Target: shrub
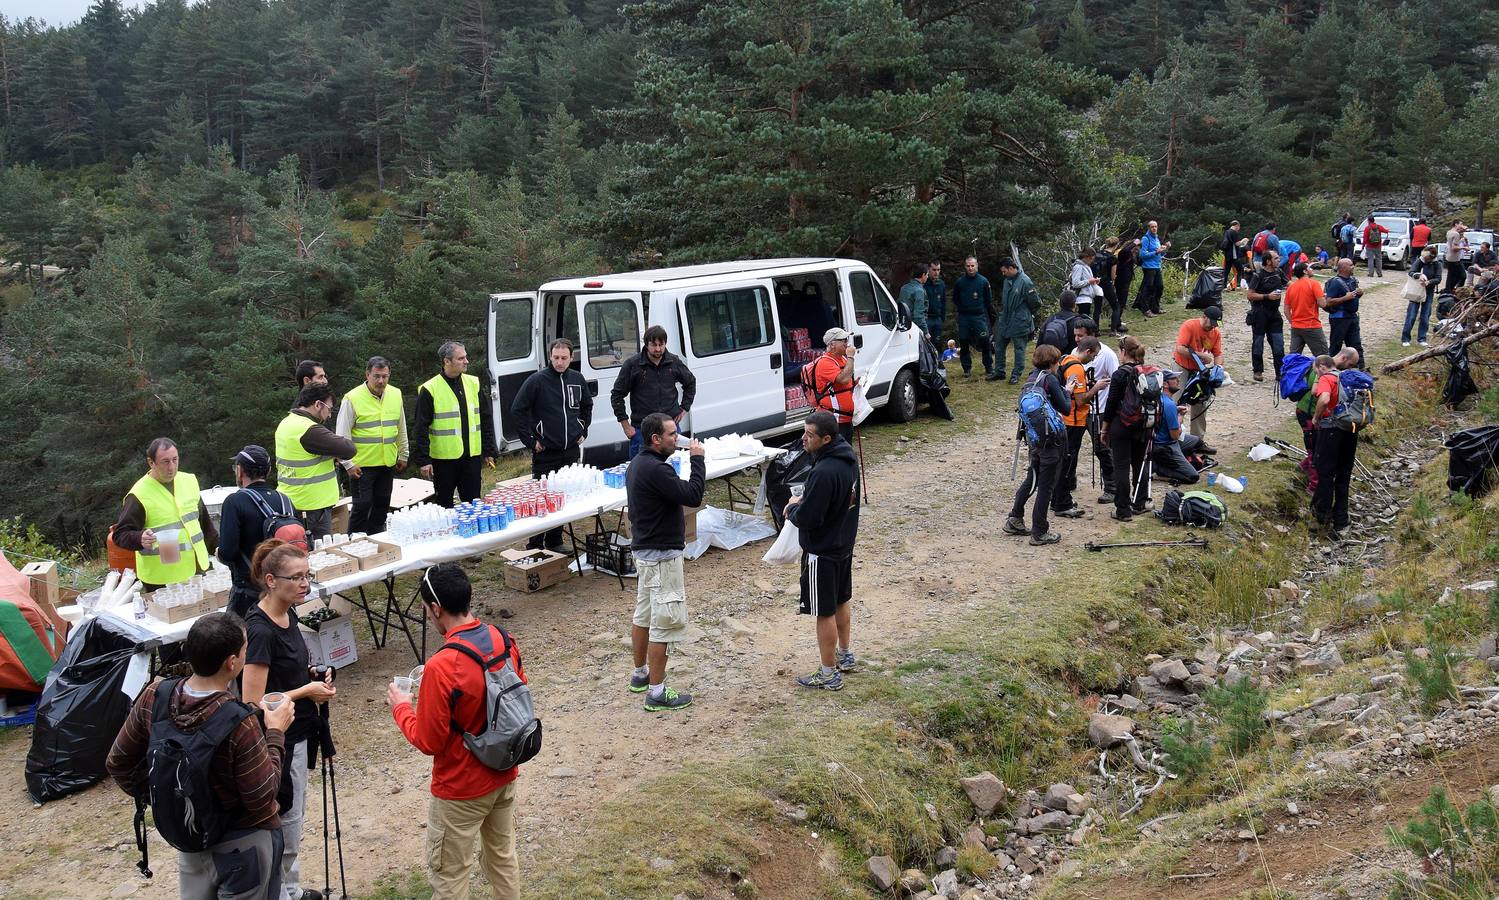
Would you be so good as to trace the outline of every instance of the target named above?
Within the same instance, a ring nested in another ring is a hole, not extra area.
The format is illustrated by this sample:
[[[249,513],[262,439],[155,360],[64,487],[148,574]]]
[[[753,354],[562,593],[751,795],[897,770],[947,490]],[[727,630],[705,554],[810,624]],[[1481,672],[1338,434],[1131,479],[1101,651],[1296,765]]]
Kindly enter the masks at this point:
[[[1161,729],[1161,745],[1166,755],[1165,765],[1173,773],[1185,779],[1193,779],[1206,772],[1211,764],[1213,749],[1206,736],[1198,734],[1194,720],[1184,718],[1166,720]]]
[[[1432,641],[1428,647],[1430,654],[1428,659],[1421,659],[1408,650],[1404,654],[1406,671],[1411,683],[1415,688],[1424,708],[1430,713],[1444,700],[1457,699],[1457,688],[1452,669],[1458,659],[1444,643]]]
[[[1256,746],[1268,730],[1268,723],[1265,716],[1269,697],[1268,692],[1254,685],[1247,677],[1229,687],[1215,686],[1205,696],[1209,707],[1224,725],[1226,744],[1233,753],[1242,753]]]
[[[1499,836],[1499,813],[1487,799],[1480,799],[1462,812],[1451,802],[1442,787],[1434,787],[1416,816],[1402,830],[1390,825],[1387,836],[1393,845],[1411,851],[1433,866],[1446,862],[1446,875],[1454,894],[1461,896],[1492,896],[1494,885],[1485,862]],[[1431,896],[1423,891],[1419,896]]]

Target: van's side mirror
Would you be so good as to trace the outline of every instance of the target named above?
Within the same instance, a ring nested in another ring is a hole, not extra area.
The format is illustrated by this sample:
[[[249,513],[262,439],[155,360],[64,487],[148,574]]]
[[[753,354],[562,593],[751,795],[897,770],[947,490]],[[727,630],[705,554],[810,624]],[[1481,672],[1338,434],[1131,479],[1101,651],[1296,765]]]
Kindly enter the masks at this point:
[[[897,309],[897,329],[901,331],[908,331],[912,326],[913,322],[911,314],[909,309],[905,303],[897,301],[896,305]]]

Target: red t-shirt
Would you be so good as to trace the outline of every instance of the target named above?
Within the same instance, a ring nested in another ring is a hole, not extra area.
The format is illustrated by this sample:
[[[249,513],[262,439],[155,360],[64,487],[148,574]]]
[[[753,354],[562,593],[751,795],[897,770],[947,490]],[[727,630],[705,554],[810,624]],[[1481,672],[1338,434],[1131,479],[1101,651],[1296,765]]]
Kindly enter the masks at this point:
[[[1314,394],[1328,394],[1329,400],[1321,415],[1316,417],[1319,419],[1328,417],[1334,413],[1339,402],[1340,390],[1338,375],[1334,371],[1321,375],[1318,379],[1313,389]]]
[[[1429,226],[1422,224],[1413,226],[1411,238],[1411,246],[1414,248],[1420,248],[1426,246],[1429,242],[1431,231]]]
[[[853,385],[836,385],[835,381],[843,370],[843,360],[837,359],[825,352],[815,363],[814,374],[819,404],[822,409],[832,412],[839,423],[843,424],[852,423],[854,405],[853,400]]]
[[[1284,297],[1286,304],[1290,311],[1291,327],[1306,329],[1321,327],[1319,300],[1325,295],[1322,286],[1315,278],[1307,277],[1294,280],[1286,289]]]
[[[486,717],[484,674],[479,665],[463,653],[452,649],[434,653],[424,666],[416,710],[408,702],[393,708],[394,719],[407,740],[422,753],[433,757],[431,795],[443,800],[466,800],[484,796],[515,780],[517,768],[499,772],[479,762],[465,746],[461,732],[451,726],[454,721],[475,735],[483,729]],[[455,628],[445,635],[445,642],[459,639],[471,645],[486,658],[497,657],[503,648],[501,633],[492,626],[478,622]],[[511,640],[511,660],[520,679],[525,680],[519,650]],[[493,647],[493,652],[484,652],[486,647]]]
[[[1201,318],[1193,318],[1183,323],[1178,332],[1177,343],[1209,358],[1209,363],[1215,358],[1223,353],[1221,329],[1214,327],[1210,333],[1203,327]],[[1196,371],[1199,367],[1193,359],[1184,358],[1178,350],[1174,355],[1176,362],[1186,370]]]

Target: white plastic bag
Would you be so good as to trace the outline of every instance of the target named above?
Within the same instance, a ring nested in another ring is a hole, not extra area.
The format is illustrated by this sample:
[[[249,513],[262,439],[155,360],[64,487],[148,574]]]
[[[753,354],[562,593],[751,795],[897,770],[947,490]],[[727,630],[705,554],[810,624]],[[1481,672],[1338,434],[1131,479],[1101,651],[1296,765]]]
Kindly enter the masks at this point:
[[[1259,462],[1266,461],[1280,454],[1280,450],[1263,443],[1259,443],[1248,452],[1249,457],[1252,461]]]
[[[799,530],[795,524],[788,519],[785,523],[777,539],[763,557],[765,563],[773,565],[790,565],[798,563],[800,559]]]
[[[852,420],[854,425],[859,425],[873,413],[873,408],[866,398],[864,386],[862,382],[855,385],[853,392],[854,411]]]

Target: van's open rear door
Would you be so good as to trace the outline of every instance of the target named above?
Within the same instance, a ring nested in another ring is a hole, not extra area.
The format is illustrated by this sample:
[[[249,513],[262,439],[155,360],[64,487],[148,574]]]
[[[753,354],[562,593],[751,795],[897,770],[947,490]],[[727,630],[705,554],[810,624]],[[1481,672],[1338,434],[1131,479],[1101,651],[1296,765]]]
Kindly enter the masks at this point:
[[[538,370],[541,363],[539,333],[538,296],[535,292],[490,295],[488,314],[488,368],[492,379],[491,396],[498,441],[502,449],[520,448],[513,419],[508,412],[521,385],[530,374]]]

